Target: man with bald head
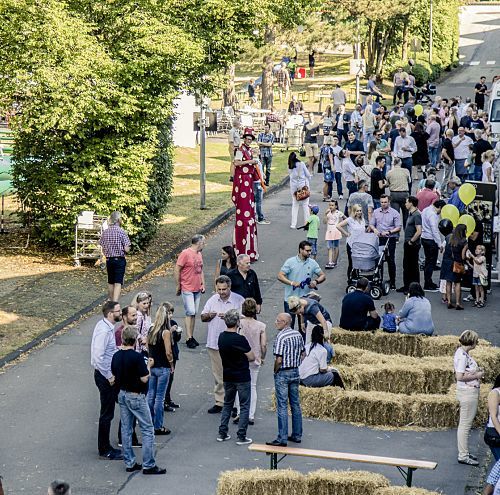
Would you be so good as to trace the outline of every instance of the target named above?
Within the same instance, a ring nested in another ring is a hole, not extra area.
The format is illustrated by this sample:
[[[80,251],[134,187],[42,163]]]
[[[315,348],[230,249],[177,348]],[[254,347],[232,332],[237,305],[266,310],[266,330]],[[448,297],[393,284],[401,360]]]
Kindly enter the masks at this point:
[[[278,435],[276,439],[266,444],[276,446],[286,446],[288,441],[301,444],[302,430],[302,417],[299,399],[299,386],[300,378],[298,368],[305,355],[304,342],[301,333],[291,328],[292,319],[289,313],[279,313],[276,319],[275,324],[278,334],[272,351],[275,357],[274,368],[275,392],[277,405],[278,427]],[[288,402],[290,406],[292,417],[292,431],[289,437],[288,432]]]

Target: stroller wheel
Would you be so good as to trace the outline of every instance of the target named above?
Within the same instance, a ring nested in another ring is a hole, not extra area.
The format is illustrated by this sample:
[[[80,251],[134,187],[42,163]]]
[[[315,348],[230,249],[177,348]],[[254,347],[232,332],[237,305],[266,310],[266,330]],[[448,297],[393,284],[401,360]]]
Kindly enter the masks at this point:
[[[390,282],[388,281],[384,281],[382,285],[382,292],[384,296],[387,296],[389,294],[390,290]]]
[[[375,286],[370,289],[370,294],[373,299],[378,300],[382,295],[382,291],[379,286]]]
[[[346,289],[346,293],[351,293],[355,291],[356,290],[356,286],[352,285],[348,285]]]

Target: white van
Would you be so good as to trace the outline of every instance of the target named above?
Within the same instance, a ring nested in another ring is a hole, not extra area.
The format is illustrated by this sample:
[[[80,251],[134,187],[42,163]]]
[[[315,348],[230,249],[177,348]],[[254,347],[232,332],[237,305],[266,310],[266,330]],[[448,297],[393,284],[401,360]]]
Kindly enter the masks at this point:
[[[488,112],[489,121],[491,124],[491,136],[493,143],[500,141],[500,79],[494,82],[492,87],[489,101]]]

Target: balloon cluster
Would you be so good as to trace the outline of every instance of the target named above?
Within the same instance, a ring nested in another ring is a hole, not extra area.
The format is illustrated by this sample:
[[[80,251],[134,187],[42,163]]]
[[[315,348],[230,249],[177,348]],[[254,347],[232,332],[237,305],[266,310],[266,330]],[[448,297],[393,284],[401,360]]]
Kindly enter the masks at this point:
[[[441,217],[442,219],[439,224],[439,227],[442,234],[446,235],[443,230],[448,231],[450,227],[450,223],[445,223],[444,220],[450,221],[453,228],[460,224],[464,224],[467,228],[466,235],[470,236],[474,231],[476,224],[474,217],[468,214],[464,214],[460,216],[460,212],[456,206],[448,204],[441,209]],[[465,205],[469,205],[475,198],[476,192],[474,185],[467,183],[460,186],[458,193],[459,198]]]

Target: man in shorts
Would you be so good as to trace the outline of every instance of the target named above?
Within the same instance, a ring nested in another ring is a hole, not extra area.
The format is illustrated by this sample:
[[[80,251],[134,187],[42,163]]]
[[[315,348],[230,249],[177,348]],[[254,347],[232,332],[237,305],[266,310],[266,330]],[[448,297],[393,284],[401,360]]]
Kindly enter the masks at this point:
[[[182,298],[185,312],[186,340],[186,344],[188,348],[193,349],[200,344],[193,338],[195,322],[195,317],[198,311],[201,294],[205,292],[205,282],[203,270],[203,259],[201,253],[205,244],[205,237],[200,234],[196,234],[192,239],[190,247],[182,251],[177,260],[174,270],[174,274],[177,290],[177,296],[182,295]]]
[[[108,300],[115,301],[119,300],[124,279],[126,264],[125,254],[130,251],[131,243],[127,234],[121,227],[121,212],[115,211],[110,216],[108,222],[109,226],[102,234],[99,241],[103,253],[106,258],[106,264],[108,279]]]
[[[315,122],[314,114],[311,112],[308,117],[310,119],[303,125],[303,139],[304,147],[308,161],[307,165],[310,172],[312,173],[314,168],[314,164],[319,160],[319,148],[317,139],[319,134],[319,123]]]

